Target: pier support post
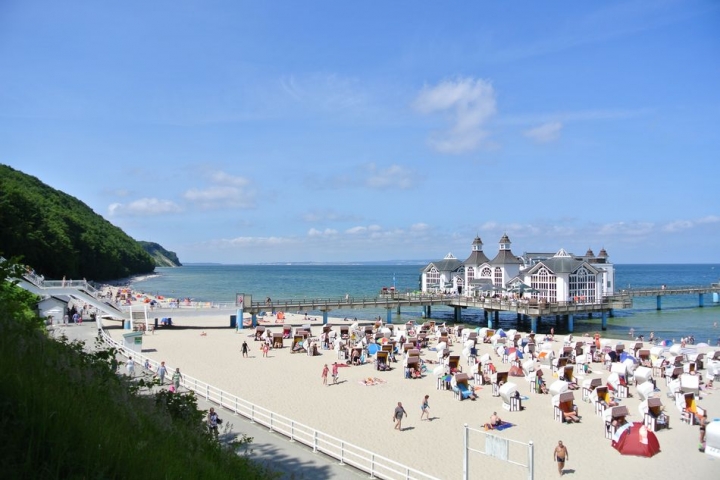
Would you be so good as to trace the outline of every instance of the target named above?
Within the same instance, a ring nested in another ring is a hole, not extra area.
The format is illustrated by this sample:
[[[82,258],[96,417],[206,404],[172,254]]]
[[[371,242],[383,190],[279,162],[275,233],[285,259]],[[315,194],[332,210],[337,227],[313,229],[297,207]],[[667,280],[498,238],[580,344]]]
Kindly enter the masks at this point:
[[[531,331],[535,333],[537,333],[538,324],[539,320],[540,317],[532,317],[531,320]]]
[[[608,316],[607,311],[602,311],[601,329],[604,331],[607,330],[607,318]]]
[[[493,315],[488,315],[486,311],[487,324],[487,328],[491,329],[495,328],[493,326]]]
[[[322,312],[323,316],[323,325],[327,325],[328,323],[328,312],[327,310],[323,310]]]
[[[257,313],[258,312],[253,312],[251,315],[252,322],[251,323],[252,327],[254,328],[258,326]]]
[[[493,316],[494,317],[493,321],[496,325],[499,324],[499,310],[495,310]]]
[[[461,314],[462,312],[462,308],[458,306],[457,306],[455,307],[454,308],[454,322],[459,323],[461,322],[461,318],[462,318]]]
[[[483,316],[485,321],[487,322],[489,318],[489,314],[488,310],[483,309]]]
[[[574,315],[570,314],[568,316],[568,324],[567,329],[568,327],[568,332],[571,333],[574,331]]]
[[[699,306],[700,308],[704,307],[704,295],[703,293],[699,293]]]
[[[656,297],[656,308],[659,312],[661,309],[661,297],[662,296],[658,295]]]
[[[386,324],[392,324],[392,308],[386,308]]]
[[[425,316],[426,318],[430,318],[431,316],[431,307],[432,306],[428,305],[424,307],[425,312]]]
[[[401,314],[401,307],[399,302],[397,305],[396,312],[396,314],[399,315]]]
[[[237,309],[236,314],[236,329],[240,330],[244,328],[243,315],[243,310],[241,309]]]

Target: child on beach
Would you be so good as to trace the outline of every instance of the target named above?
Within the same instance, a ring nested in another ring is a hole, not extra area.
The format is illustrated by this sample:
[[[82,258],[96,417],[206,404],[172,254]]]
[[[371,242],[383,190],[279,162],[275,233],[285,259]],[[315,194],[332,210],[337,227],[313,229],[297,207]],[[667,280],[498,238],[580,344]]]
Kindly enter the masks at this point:
[[[323,385],[327,386],[327,378],[329,370],[327,364],[325,364],[322,371],[321,378],[322,376]]]
[[[421,405],[421,415],[420,420],[422,421],[424,416],[425,417],[426,417],[428,421],[432,421],[429,415],[429,395],[425,395]]]
[[[338,375],[338,370],[339,368],[337,362],[334,362],[332,370],[332,376],[333,384],[335,384],[337,383]]]

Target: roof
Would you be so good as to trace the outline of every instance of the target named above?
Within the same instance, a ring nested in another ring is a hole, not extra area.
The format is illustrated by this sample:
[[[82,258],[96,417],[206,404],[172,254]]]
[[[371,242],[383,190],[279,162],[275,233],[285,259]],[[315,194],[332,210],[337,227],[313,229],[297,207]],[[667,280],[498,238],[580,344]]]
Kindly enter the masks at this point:
[[[523,262],[519,259],[513,254],[512,254],[511,250],[500,250],[494,259],[489,262],[490,264],[495,265],[523,264]]]
[[[539,270],[543,266],[547,268],[555,274],[569,273],[573,273],[583,266],[585,266],[591,273],[596,274],[600,272],[599,270],[587,262],[570,257],[555,257],[539,262],[532,268],[528,272],[529,275]]]
[[[465,265],[480,265],[489,262],[489,260],[485,253],[481,251],[473,251],[470,255],[464,262]]]
[[[455,271],[463,265],[458,259],[454,258],[446,258],[441,260],[432,262],[425,267],[422,271],[429,271],[433,266],[440,271]]]

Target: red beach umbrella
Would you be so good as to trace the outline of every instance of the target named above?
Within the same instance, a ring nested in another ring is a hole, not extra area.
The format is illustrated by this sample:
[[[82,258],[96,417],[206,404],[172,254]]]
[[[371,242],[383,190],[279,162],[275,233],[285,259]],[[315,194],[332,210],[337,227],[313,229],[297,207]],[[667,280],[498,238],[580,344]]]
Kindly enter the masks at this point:
[[[629,455],[647,457],[651,457],[660,452],[660,446],[655,434],[647,429],[641,422],[634,422],[630,427],[625,430],[617,441],[613,441],[612,446],[623,455]]]

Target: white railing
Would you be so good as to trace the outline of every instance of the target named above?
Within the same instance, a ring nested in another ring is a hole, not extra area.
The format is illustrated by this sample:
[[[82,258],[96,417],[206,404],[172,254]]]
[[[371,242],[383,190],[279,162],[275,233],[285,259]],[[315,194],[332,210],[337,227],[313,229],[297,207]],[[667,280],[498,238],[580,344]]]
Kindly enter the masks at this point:
[[[247,418],[251,421],[267,427],[270,431],[280,433],[293,442],[299,442],[311,448],[314,453],[322,453],[337,460],[342,464],[346,464],[368,473],[371,478],[415,480],[438,480],[437,478],[325,433],[259,406],[192,377],[182,374],[181,386],[194,392],[197,396],[220,406],[229,411]],[[142,367],[147,363],[153,372],[157,372],[160,363],[135,351],[127,349],[101,329],[100,334],[104,342],[116,348],[125,356],[132,356],[137,366]],[[175,369],[166,364],[167,372],[166,378],[171,379]]]

